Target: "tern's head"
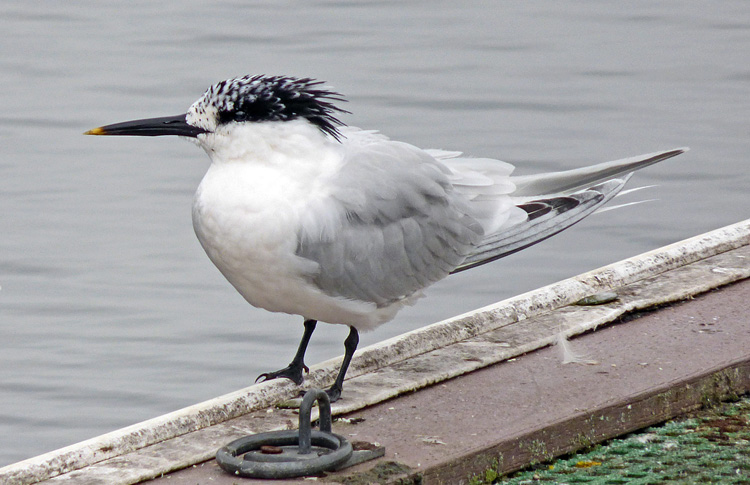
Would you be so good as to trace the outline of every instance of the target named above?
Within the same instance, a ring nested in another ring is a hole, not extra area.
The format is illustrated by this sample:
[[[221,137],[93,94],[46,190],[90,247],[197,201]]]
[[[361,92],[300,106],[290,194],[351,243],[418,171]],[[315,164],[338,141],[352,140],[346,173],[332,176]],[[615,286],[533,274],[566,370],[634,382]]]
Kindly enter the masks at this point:
[[[190,108],[187,113],[175,116],[137,120],[99,127],[85,133],[93,135],[118,135],[151,136],[174,135],[201,139],[201,136],[228,130],[239,125],[252,123],[285,122],[297,120],[306,120],[325,134],[337,139],[340,135],[336,127],[342,124],[334,115],[338,112],[347,112],[332,104],[337,101],[344,101],[341,95],[325,88],[322,82],[310,79],[279,76],[269,77],[258,75],[229,79],[211,86]]]

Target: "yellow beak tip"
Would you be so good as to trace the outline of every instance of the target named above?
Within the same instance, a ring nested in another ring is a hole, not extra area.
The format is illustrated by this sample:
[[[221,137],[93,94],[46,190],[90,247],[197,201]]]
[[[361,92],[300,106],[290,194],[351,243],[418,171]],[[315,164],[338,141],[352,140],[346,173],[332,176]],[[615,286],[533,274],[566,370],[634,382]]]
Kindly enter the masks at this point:
[[[106,135],[107,133],[103,128],[99,127],[92,129],[85,132],[84,131],[84,135]]]

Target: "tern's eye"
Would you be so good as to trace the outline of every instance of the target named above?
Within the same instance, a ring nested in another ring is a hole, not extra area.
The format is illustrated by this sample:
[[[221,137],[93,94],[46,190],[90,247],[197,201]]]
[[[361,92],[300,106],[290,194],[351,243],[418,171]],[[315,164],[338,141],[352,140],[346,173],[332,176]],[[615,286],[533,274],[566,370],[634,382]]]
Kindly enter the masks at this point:
[[[234,120],[239,122],[244,121],[248,121],[249,119],[249,115],[245,111],[239,110],[234,113]]]

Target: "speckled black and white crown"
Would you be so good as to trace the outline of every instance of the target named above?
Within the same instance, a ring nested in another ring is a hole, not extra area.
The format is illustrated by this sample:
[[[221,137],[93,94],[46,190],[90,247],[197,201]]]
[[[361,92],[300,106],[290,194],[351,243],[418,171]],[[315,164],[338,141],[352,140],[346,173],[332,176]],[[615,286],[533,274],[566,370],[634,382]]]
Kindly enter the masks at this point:
[[[200,99],[193,104],[188,115],[191,123],[212,131],[218,126],[232,122],[288,121],[303,118],[309,121],[325,133],[337,139],[341,136],[336,126],[344,125],[333,115],[337,112],[348,113],[332,103],[345,101],[340,94],[329,90],[322,86],[324,82],[306,78],[256,75],[229,79],[211,86]]]

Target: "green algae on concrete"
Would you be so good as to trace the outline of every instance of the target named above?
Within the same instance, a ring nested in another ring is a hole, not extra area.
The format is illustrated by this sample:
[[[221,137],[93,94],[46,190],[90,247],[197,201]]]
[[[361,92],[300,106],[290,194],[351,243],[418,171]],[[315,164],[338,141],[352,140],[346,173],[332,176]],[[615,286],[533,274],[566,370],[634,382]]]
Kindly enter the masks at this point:
[[[621,439],[615,439],[564,459],[534,466],[506,477],[501,477],[492,469],[470,480],[473,485],[496,483],[516,485],[542,483],[569,484],[631,484],[636,485],[672,483],[691,483],[750,484],[750,395],[735,402],[722,404],[658,426],[651,427]]]

